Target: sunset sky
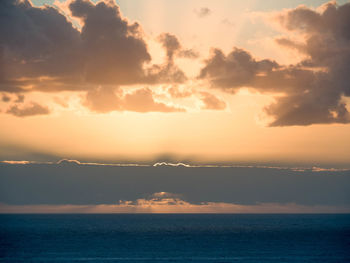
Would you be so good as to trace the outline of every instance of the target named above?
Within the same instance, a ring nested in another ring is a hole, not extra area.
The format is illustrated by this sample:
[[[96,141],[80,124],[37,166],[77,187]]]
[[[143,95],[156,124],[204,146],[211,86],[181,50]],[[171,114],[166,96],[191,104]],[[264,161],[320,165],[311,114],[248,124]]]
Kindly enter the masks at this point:
[[[66,1],[7,1],[1,1],[0,52],[0,159],[7,160],[53,161],[63,158],[115,163],[122,160],[141,161],[166,158],[199,162],[296,163],[308,165],[348,166],[350,157],[349,77],[350,47],[350,5],[345,1],[277,1],[268,0],[228,1],[195,1],[131,0],[90,2],[86,0]]]
[[[350,1],[301,0],[248,0],[244,1],[180,0],[107,0],[101,1],[79,0],[1,0],[0,8],[0,212],[249,212],[349,212],[350,120]]]

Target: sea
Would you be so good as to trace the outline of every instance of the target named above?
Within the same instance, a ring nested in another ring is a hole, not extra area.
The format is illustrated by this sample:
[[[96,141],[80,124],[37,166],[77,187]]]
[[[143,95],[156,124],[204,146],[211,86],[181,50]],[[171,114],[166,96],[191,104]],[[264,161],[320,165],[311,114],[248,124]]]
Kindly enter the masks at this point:
[[[246,262],[253,263],[276,262],[281,263],[286,262],[333,262],[343,263],[350,262],[350,214],[186,214],[2,214],[0,218],[0,262],[108,262]]]

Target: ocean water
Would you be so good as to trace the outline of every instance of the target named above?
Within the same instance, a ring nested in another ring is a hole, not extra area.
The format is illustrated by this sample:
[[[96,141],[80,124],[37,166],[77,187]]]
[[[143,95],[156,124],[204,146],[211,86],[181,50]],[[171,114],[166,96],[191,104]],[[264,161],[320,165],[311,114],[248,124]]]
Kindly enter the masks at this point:
[[[185,215],[153,214],[74,215],[0,215],[0,262],[135,262],[270,262],[350,262],[350,215],[215,215],[203,215],[189,214]]]

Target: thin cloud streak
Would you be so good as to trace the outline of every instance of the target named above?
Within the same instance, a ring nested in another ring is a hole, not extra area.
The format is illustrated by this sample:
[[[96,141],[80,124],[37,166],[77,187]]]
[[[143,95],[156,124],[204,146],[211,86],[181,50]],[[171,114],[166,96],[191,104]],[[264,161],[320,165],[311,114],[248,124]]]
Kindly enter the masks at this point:
[[[295,167],[285,166],[251,165],[242,165],[208,164],[195,164],[179,162],[178,163],[166,162],[157,162],[153,164],[149,162],[148,163],[109,163],[87,162],[82,162],[78,160],[70,159],[62,159],[56,162],[42,162],[38,161],[18,160],[1,160],[0,163],[9,164],[24,164],[35,164],[68,165],[78,165],[101,166],[129,167],[176,167],[199,168],[257,168],[268,169],[287,170],[299,172],[307,172],[305,171],[314,172],[339,172],[350,171],[350,168],[329,168],[313,166],[311,167]]]

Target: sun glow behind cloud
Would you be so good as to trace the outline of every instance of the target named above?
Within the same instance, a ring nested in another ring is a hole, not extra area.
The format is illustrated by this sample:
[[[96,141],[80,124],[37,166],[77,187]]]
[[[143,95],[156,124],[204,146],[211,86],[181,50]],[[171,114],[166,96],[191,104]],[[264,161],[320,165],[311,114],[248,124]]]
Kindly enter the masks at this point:
[[[171,193],[161,192],[152,194],[148,199],[138,199],[135,201],[121,201],[117,204],[112,205],[108,204],[92,205],[11,205],[0,204],[0,213],[89,213],[107,214],[118,213],[163,213],[170,214],[202,213],[206,214],[211,213],[221,213],[232,214],[243,213],[247,214],[251,213],[255,214],[278,213],[350,213],[349,207],[315,206],[298,205],[293,203],[288,204],[268,203],[253,205],[241,205],[229,203],[209,202],[199,204],[195,204],[182,200],[180,196]]]

